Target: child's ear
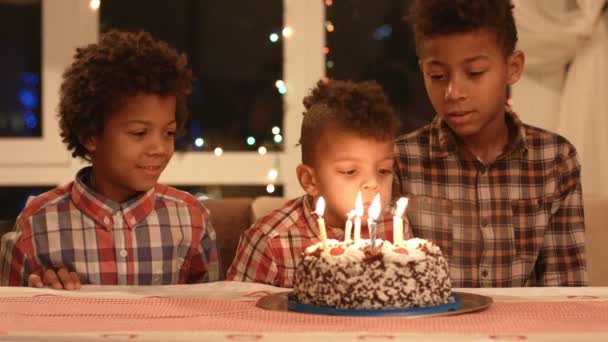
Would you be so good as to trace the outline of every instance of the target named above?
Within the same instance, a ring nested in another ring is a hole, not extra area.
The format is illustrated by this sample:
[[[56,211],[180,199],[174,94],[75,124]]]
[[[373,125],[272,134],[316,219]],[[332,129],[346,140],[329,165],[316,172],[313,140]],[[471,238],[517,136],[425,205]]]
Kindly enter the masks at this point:
[[[82,144],[87,151],[89,155],[91,155],[95,152],[96,148],[96,138],[93,136],[89,136],[91,137],[83,138],[79,139],[81,144]]]
[[[298,180],[303,190],[309,195],[315,197],[318,195],[318,191],[317,184],[315,176],[315,173],[313,168],[309,166],[304,164],[297,165],[296,171]]]
[[[512,85],[518,81],[522,74],[525,62],[525,58],[524,53],[520,50],[515,50],[509,57],[507,61],[507,84]]]

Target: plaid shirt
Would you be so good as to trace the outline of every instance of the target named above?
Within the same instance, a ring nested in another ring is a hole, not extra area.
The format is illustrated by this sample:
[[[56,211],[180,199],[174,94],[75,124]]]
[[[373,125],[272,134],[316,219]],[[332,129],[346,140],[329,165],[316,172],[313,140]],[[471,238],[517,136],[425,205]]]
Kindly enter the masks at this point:
[[[396,170],[393,194],[411,197],[407,213],[414,236],[434,241],[448,258],[453,287],[579,286],[587,285],[584,251],[584,224],[580,176],[581,170],[574,147],[565,138],[541,129],[522,124],[518,117],[507,108],[506,119],[510,132],[509,142],[499,157],[492,163],[484,165],[460,145],[456,137],[439,116],[429,125],[396,139]]]
[[[280,208],[261,218],[242,234],[235,258],[227,274],[227,280],[258,282],[284,287],[292,287],[295,271],[302,258],[302,254],[307,247],[320,241],[320,234],[316,215],[311,208],[311,198],[306,195],[289,201]],[[392,217],[385,213],[384,223],[381,219],[377,225],[377,238],[392,240]],[[344,240],[344,227],[327,227],[327,235],[328,239]],[[369,238],[368,229],[361,228],[361,238]],[[409,234],[407,231],[403,234],[408,238]]]
[[[148,285],[204,282],[218,280],[220,272],[214,231],[208,219],[209,213],[195,198],[188,194],[167,186],[158,184],[152,189],[122,204],[108,200],[85,184],[91,168],[85,168],[77,174],[75,181],[41,195],[31,200],[16,221],[16,231],[3,235],[0,251],[0,285],[26,285],[30,274],[42,274],[44,270],[64,267],[77,273],[84,283],[106,285]]]

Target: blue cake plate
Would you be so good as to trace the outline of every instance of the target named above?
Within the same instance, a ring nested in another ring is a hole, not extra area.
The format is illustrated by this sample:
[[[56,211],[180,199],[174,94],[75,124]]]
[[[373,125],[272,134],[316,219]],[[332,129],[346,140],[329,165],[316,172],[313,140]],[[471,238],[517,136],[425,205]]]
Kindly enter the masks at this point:
[[[292,311],[296,312],[328,315],[349,316],[403,316],[426,315],[444,313],[457,310],[461,308],[461,302],[462,296],[457,293],[453,293],[454,302],[439,305],[424,307],[402,308],[372,309],[342,309],[326,306],[318,306],[311,304],[300,303],[292,293],[288,297],[288,311]]]
[[[403,308],[373,309],[340,309],[333,307],[312,305],[299,302],[292,292],[283,292],[272,294],[259,299],[255,306],[268,310],[287,311],[311,314],[343,316],[356,316],[360,317],[371,316],[399,316],[422,317],[460,314],[482,310],[490,306],[493,302],[491,298],[486,296],[463,292],[451,292],[455,302],[427,307]]]

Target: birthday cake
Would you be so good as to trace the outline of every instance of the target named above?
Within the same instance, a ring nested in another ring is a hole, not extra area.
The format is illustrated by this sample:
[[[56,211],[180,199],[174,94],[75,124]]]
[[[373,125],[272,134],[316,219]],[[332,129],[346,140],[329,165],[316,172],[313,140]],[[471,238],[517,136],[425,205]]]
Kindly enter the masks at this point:
[[[439,248],[431,242],[421,239],[410,239],[396,246],[389,242],[378,239],[372,251],[370,240],[360,240],[356,243],[333,240],[327,240],[326,247],[320,242],[307,248],[295,273],[294,294],[298,301],[302,303],[346,309],[369,309],[426,307],[453,302],[448,265]]]

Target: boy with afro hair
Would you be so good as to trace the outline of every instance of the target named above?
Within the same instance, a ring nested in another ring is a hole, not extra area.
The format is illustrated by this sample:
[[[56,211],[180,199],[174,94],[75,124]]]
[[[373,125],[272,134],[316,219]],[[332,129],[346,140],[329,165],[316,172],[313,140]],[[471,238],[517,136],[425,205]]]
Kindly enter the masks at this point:
[[[145,32],[136,33],[111,31],[100,37],[99,42],[77,49],[72,65],[64,72],[60,95],[59,114],[61,137],[73,156],[90,161],[92,165],[79,171],[73,182],[56,188],[31,200],[17,219],[15,231],[4,236],[0,256],[0,285],[50,286],[57,289],[79,289],[82,283],[102,285],[153,285],[203,282],[217,280],[220,274],[214,231],[210,224],[208,211],[190,194],[156,183],[174,153],[174,139],[183,127],[188,115],[184,99],[190,92],[193,77],[185,56]]]
[[[393,142],[398,126],[396,115],[381,87],[375,82],[354,83],[350,81],[322,80],[304,100],[305,111],[301,129],[301,140],[302,163],[296,169],[299,182],[306,194],[301,197],[291,200],[270,214],[261,218],[242,234],[234,261],[228,271],[227,280],[258,282],[284,287],[292,287],[296,268],[305,249],[320,240],[320,232],[313,207],[321,195],[326,201],[324,216],[327,228],[327,239],[344,240],[344,227],[348,212],[353,208],[358,193],[361,192],[366,211],[374,196],[379,193],[383,207],[390,201],[394,159]],[[377,238],[383,239],[392,238],[392,217],[387,214],[378,223]],[[368,229],[361,229],[361,238],[368,238]],[[365,225],[367,221],[365,215],[361,220]]]
[[[507,89],[520,78],[524,64],[524,53],[516,49],[517,33],[510,0],[414,0],[408,16],[414,30],[417,51],[427,93],[437,114],[432,124],[396,139],[396,168],[394,196],[409,196],[408,217],[414,236],[431,240],[438,245],[449,262],[452,286],[459,287],[583,286],[587,284],[585,260],[583,207],[579,165],[575,148],[564,137],[522,123],[518,117],[507,105]]]

